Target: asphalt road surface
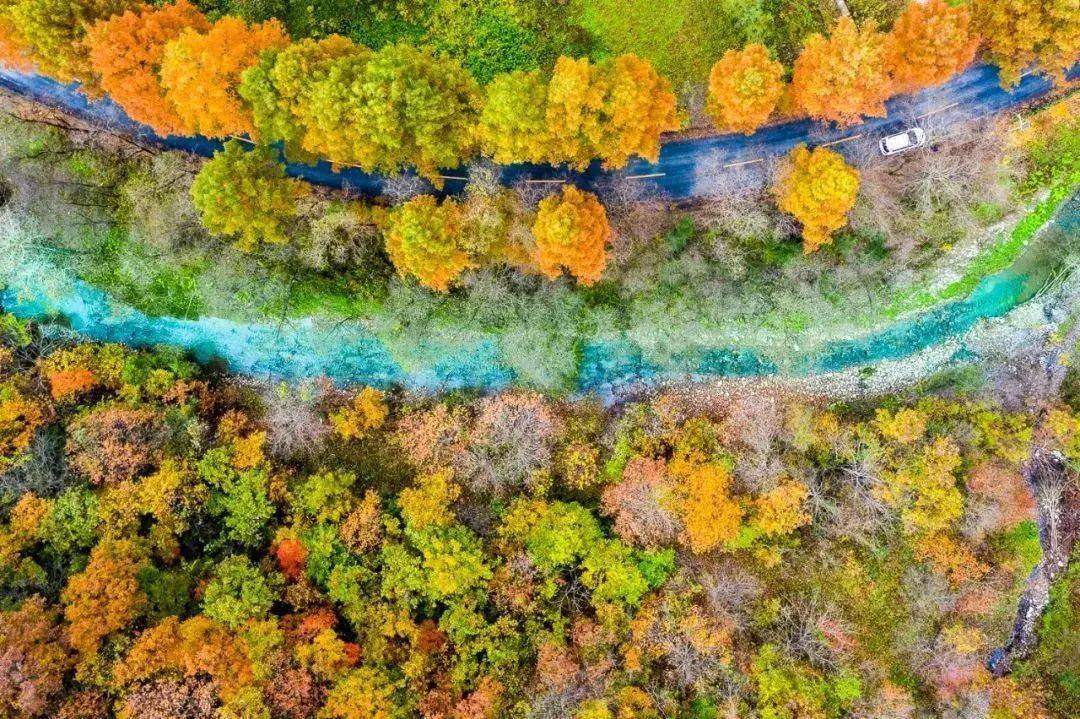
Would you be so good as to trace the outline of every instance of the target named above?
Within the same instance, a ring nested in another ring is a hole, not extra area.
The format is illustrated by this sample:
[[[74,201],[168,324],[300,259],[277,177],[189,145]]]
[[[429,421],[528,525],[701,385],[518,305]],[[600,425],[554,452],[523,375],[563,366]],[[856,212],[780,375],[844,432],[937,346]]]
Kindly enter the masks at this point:
[[[604,171],[597,162],[582,173],[551,165],[512,165],[499,168],[503,184],[535,184],[541,187],[570,182],[594,190],[618,182],[642,183],[640,192],[684,200],[722,194],[734,188],[759,184],[771,162],[802,142],[812,146],[831,146],[846,154],[859,156],[863,162],[874,159],[879,138],[916,125],[925,128],[930,143],[949,129],[1020,106],[1051,91],[1053,84],[1050,78],[1034,72],[1025,74],[1018,85],[1007,91],[1000,87],[996,67],[977,64],[944,84],[912,95],[899,96],[887,102],[888,116],[841,128],[806,120],[770,125],[749,136],[728,134],[696,139],[674,140],[663,144],[658,163],[635,160],[619,171]],[[74,85],[65,85],[40,75],[20,73],[0,67],[0,86],[13,93],[64,110],[111,131],[128,134],[144,142],[210,157],[222,143],[203,137],[160,137],[147,127],[134,122],[114,103],[107,99],[90,101]],[[312,165],[288,163],[288,174],[317,184],[350,190],[359,194],[377,195],[402,178],[394,179],[348,167],[335,169],[327,162]],[[454,193],[463,189],[468,169],[445,170],[445,192]],[[1069,71],[1070,80],[1080,76],[1080,63]]]

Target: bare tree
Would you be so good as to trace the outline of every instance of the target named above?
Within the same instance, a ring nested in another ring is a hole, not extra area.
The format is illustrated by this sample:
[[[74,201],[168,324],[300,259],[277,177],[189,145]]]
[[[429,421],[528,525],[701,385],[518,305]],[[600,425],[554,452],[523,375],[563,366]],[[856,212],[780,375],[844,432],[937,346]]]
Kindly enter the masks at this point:
[[[330,431],[319,408],[325,390],[316,382],[308,382],[291,385],[283,382],[275,385],[260,387],[259,393],[266,409],[262,421],[267,431],[267,447],[272,454],[281,457],[289,457],[314,451]]]
[[[464,464],[470,486],[477,492],[503,496],[530,486],[539,470],[550,463],[559,420],[552,410],[540,396],[532,393],[508,393],[483,400],[471,432]]]
[[[431,184],[413,173],[400,173],[389,177],[384,181],[382,193],[392,204],[396,205],[404,203],[422,194],[429,194],[432,190]]]
[[[778,646],[791,657],[807,661],[819,668],[827,670],[835,669],[851,629],[829,603],[816,594],[800,597],[782,606],[770,630]]]

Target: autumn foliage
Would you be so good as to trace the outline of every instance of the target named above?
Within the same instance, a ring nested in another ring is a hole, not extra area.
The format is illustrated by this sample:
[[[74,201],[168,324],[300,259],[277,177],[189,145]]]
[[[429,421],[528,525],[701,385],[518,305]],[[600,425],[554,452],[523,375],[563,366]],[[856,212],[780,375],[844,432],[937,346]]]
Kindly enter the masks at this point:
[[[535,242],[534,259],[541,272],[554,280],[565,269],[582,285],[591,285],[599,280],[607,263],[607,246],[611,237],[606,211],[595,195],[568,184],[560,194],[546,198],[540,202],[533,228]]]
[[[816,33],[807,39],[794,65],[790,90],[793,109],[814,119],[831,121],[841,124],[854,124],[864,116],[884,117],[886,113],[884,102],[894,93],[886,58],[886,38],[871,21],[859,29],[850,17],[844,16],[837,20],[828,37]]]
[[[561,57],[556,63],[547,91],[546,124],[552,143],[549,160],[583,168],[596,157],[608,168],[623,167],[634,154],[655,161],[659,152],[659,137],[662,132],[677,129],[674,95],[667,80],[659,75],[651,65],[634,55],[625,55],[594,65],[586,58],[575,59]]]
[[[414,277],[427,287],[440,292],[446,292],[464,270],[474,266],[474,262],[462,246],[460,205],[451,198],[439,203],[433,196],[423,195],[395,208],[388,216],[385,238],[387,251],[400,275]]]
[[[74,451],[47,459],[64,465],[65,481],[39,492],[25,467],[4,471],[6,497],[0,528],[0,714],[17,719],[333,719],[494,719],[518,712],[581,719],[648,719],[721,700],[716,681],[738,682],[722,692],[763,716],[837,719],[866,705],[891,717],[947,715],[957,701],[984,701],[990,681],[982,662],[1012,626],[1012,608],[1041,552],[1032,494],[1020,471],[1034,443],[1080,458],[1080,418],[1065,404],[1049,409],[1036,439],[1030,415],[926,392],[916,400],[822,406],[793,398],[736,393],[716,403],[665,391],[614,410],[518,390],[482,397],[437,398],[327,388],[305,421],[335,423],[302,454],[272,452],[281,423],[247,381],[206,374],[174,352],[85,344],[55,349],[43,342],[47,354],[0,366],[0,385],[43,409],[37,431],[67,439]],[[1039,706],[1062,706],[1053,668],[1039,668],[1039,683],[1025,679],[993,700],[1017,705],[1004,719],[1048,716]],[[95,375],[96,387],[53,399],[50,376],[79,367]],[[1051,631],[1052,667],[1066,666],[1075,642],[1056,618]],[[568,707],[564,699],[586,680],[591,692]],[[890,676],[914,676],[919,691],[882,680]],[[130,446],[150,427],[152,453]],[[1053,592],[1051,618],[1067,593]]]
[[[31,51],[8,12],[0,10],[0,63],[12,69],[25,72],[30,71],[35,67],[31,55]]]
[[[355,164],[369,171],[395,172],[411,163],[420,173],[439,183],[438,168],[457,166],[473,153],[475,108],[479,98],[477,85],[458,62],[402,43],[386,46],[375,52],[337,36],[316,42],[306,41],[277,53],[269,53],[246,75],[240,92],[253,104],[259,131],[267,133],[267,140],[285,140],[287,150],[326,159],[337,164]]]
[[[712,68],[709,79],[707,111],[715,124],[722,132],[737,132],[751,134],[767,120],[777,105],[784,90],[782,64],[771,59],[765,46],[754,43],[740,50],[729,50]]]
[[[132,409],[118,405],[101,407],[84,415],[72,424],[72,431],[69,435],[66,449],[72,465],[92,483],[100,484],[130,480],[141,473],[155,467],[162,457],[164,435],[160,416],[150,409]]]
[[[976,27],[985,41],[986,52],[990,60],[1000,67],[1002,82],[1006,87],[1016,85],[1027,66],[1037,61],[1050,72],[1060,75],[1075,63],[1080,52],[1080,15],[1073,0],[976,0],[973,4],[973,15]]]
[[[373,430],[380,428],[386,420],[389,412],[384,393],[372,387],[365,387],[352,398],[351,402],[328,416],[338,435],[346,440],[362,438]]]
[[[680,458],[671,469],[678,486],[678,509],[684,525],[682,540],[695,553],[707,553],[735,540],[739,533],[744,515],[744,509],[731,493],[731,470],[720,463],[703,463]]]
[[[85,41],[86,27],[96,21],[106,19],[137,5],[136,0],[20,0],[4,4],[4,11],[14,32],[4,33],[8,41],[18,48],[25,48],[33,62],[40,71],[64,82],[81,81],[87,91],[93,92],[96,88]],[[17,57],[23,54],[17,50]]]
[[[333,61],[356,53],[367,54],[366,48],[360,48],[346,38],[336,35],[318,40],[305,38],[281,48],[271,48],[260,55],[258,63],[243,72],[238,92],[251,109],[258,136],[263,143],[282,142],[288,155],[300,159],[307,159],[315,156],[324,141],[315,138],[314,124],[308,115],[312,110],[313,90],[326,79]]]
[[[111,633],[129,625],[144,605],[146,598],[137,581],[137,574],[142,565],[143,557],[137,545],[129,540],[102,541],[95,547],[84,570],[72,576],[63,591],[62,598],[65,605],[64,615],[68,625],[68,639],[72,647],[84,656],[95,653],[102,639]]]
[[[858,193],[859,183],[859,172],[848,166],[841,155],[826,148],[807,149],[803,144],[792,151],[781,168],[773,188],[780,209],[794,216],[803,226],[804,252],[808,254],[831,242],[832,234],[847,223],[847,214],[853,207]]]
[[[143,6],[98,22],[88,28],[86,39],[91,66],[100,79],[100,86],[135,120],[151,126],[159,134],[176,134],[184,130],[184,124],[167,98],[159,76],[166,45],[177,38],[187,29],[202,34],[211,28],[210,22],[186,0],[179,0],[159,7]]]
[[[41,596],[34,596],[25,600],[17,609],[0,612],[0,715],[7,717],[34,717],[45,716],[55,700],[63,692],[64,677],[72,663],[69,648],[64,640],[56,612],[50,608]]]
[[[970,12],[966,5],[950,6],[943,0],[930,0],[925,3],[911,2],[896,21],[886,40],[886,61],[897,92],[909,92],[944,82],[970,64],[980,41],[970,28]]]
[[[255,129],[250,113],[238,93],[241,73],[256,62],[260,52],[267,49],[284,47],[289,40],[277,20],[251,25],[235,17],[224,16],[203,33],[196,27],[187,28],[166,45],[161,59],[160,78],[166,97],[172,104],[184,133],[220,137],[253,133]]]
[[[527,162],[543,163],[551,157],[553,141],[549,133],[547,121],[548,81],[539,70],[526,72],[520,71],[496,76],[485,88],[486,97],[479,119],[478,133],[485,153],[498,163]]]

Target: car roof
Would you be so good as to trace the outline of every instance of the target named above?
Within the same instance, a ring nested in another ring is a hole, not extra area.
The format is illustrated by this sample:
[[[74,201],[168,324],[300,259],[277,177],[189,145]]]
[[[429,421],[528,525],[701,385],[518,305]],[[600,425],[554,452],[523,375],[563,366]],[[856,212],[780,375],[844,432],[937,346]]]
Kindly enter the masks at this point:
[[[895,150],[904,148],[910,145],[911,141],[908,135],[908,131],[903,132],[887,137],[884,141],[886,147],[890,150]]]

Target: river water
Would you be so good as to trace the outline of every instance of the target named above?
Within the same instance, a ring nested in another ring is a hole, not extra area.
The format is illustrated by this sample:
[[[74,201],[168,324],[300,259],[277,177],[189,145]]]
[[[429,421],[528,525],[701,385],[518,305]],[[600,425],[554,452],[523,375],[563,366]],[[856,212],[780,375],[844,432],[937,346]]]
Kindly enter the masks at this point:
[[[164,317],[151,317],[120,303],[101,290],[68,275],[43,259],[22,261],[20,270],[0,279],[7,286],[0,295],[4,310],[55,328],[67,328],[88,339],[140,346],[167,344],[183,347],[202,362],[221,361],[234,373],[291,380],[325,376],[340,384],[400,385],[427,391],[467,388],[497,390],[516,382],[498,335],[484,336],[448,352],[422,352],[406,367],[396,361],[390,350],[359,322],[345,323],[307,318],[281,323],[245,323],[209,317],[192,320]],[[907,315],[877,330],[777,359],[740,347],[707,347],[673,359],[667,367],[645,362],[641,348],[625,337],[586,340],[579,348],[575,385],[578,392],[603,391],[638,380],[675,379],[688,376],[733,377],[779,375],[804,376],[870,366],[880,361],[902,359],[941,342],[963,335],[981,320],[1001,316],[1032,297],[1050,274],[1050,258],[1062,248],[1047,248],[1036,239],[1010,268],[984,277],[966,298],[941,304],[929,310]],[[1039,235],[1074,244],[1080,235],[1080,194],[1075,194],[1062,205],[1052,223],[1058,231]]]

